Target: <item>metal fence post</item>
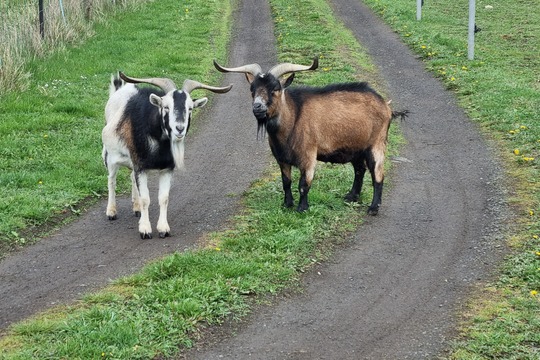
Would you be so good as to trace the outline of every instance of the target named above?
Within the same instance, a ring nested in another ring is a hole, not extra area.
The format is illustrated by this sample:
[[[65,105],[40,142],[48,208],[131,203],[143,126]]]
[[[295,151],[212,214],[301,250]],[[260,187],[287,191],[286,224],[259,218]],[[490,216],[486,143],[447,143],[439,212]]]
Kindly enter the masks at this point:
[[[416,15],[416,19],[417,21],[421,20],[422,12],[422,10],[423,0],[417,0],[417,4],[416,8],[417,10]]]
[[[468,34],[468,59],[473,61],[474,57],[474,51],[475,29],[475,0],[469,0],[469,11]]]

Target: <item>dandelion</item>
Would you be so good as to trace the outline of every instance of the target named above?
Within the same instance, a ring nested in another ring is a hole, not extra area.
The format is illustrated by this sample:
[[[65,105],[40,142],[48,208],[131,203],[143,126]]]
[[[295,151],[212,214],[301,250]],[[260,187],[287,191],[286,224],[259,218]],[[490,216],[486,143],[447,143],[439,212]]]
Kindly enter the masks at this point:
[[[38,185],[42,185],[43,183],[42,179],[41,181],[40,179],[38,182]]]
[[[455,81],[456,80],[454,76],[453,75],[450,79],[450,81]]]
[[[538,295],[538,291],[535,290],[531,290],[530,292],[531,296],[535,297],[536,296]]]
[[[462,66],[462,68],[461,69],[465,71],[469,70],[468,69],[467,66]]]
[[[533,235],[532,237],[533,239],[537,239],[540,237],[537,235]]]
[[[509,133],[510,134],[514,135],[516,132],[514,130],[510,130]]]
[[[520,128],[522,130],[527,130],[528,129],[527,126],[523,125],[521,125]]]
[[[513,150],[513,152],[515,155],[519,155],[520,154],[520,150],[516,148],[516,149]]]
[[[535,212],[534,214],[534,210],[529,210],[529,216],[534,216]]]
[[[215,247],[215,251],[219,251],[217,252],[221,251],[221,248],[217,247]]]
[[[44,134],[43,137],[44,138],[48,138],[48,134]]]
[[[535,252],[536,255],[539,256],[540,256],[540,251]]]
[[[426,49],[428,47],[426,45],[422,45],[421,47],[422,49]]]
[[[326,67],[322,69],[324,70],[323,71],[327,72],[328,70],[329,72],[330,68]]]

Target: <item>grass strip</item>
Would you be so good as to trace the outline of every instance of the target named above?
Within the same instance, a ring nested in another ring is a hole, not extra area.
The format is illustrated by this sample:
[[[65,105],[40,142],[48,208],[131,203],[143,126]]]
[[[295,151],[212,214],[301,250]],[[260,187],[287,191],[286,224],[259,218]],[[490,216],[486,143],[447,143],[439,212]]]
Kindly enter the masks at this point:
[[[353,171],[350,166],[319,166],[310,196],[311,206],[307,214],[281,208],[282,196],[281,182],[276,165],[270,169],[267,177],[254,183],[244,196],[244,211],[233,219],[229,230],[211,234],[201,249],[172,255],[150,264],[137,274],[117,281],[111,286],[98,293],[91,294],[73,307],[54,309],[33,319],[14,325],[0,343],[2,359],[31,358],[77,358],[142,359],[174,356],[182,346],[189,346],[197,338],[200,327],[243,316],[254,301],[261,301],[285,288],[294,286],[303,270],[329,255],[331,247],[361,222],[367,206],[344,203],[343,196],[352,185]],[[324,0],[272,0],[272,6],[277,34],[285,34],[280,37],[280,58],[288,61],[307,62],[315,55],[321,56],[322,71],[300,75],[297,81],[313,84],[337,81],[365,79],[376,75],[364,52],[354,40],[353,36],[332,18],[330,9]],[[390,137],[393,151],[398,140],[395,135]],[[361,197],[366,203],[370,196],[367,190]],[[299,22],[301,13],[312,14]],[[306,55],[293,58],[292,53]],[[369,181],[364,187],[370,189]]]
[[[540,323],[538,313],[540,306],[540,178],[539,174],[540,136],[540,55],[538,48],[540,33],[540,8],[535,0],[518,0],[511,2],[499,0],[477,0],[476,23],[481,30],[476,34],[475,60],[467,61],[467,31],[468,11],[466,2],[442,1],[425,1],[421,21],[416,21],[416,8],[414,2],[403,0],[366,0],[365,2],[381,15],[424,60],[428,69],[456,93],[459,103],[487,134],[499,144],[501,158],[505,161],[509,184],[510,199],[516,210],[517,216],[508,236],[509,243],[514,249],[513,254],[505,261],[500,278],[485,288],[477,298],[473,299],[462,329],[462,339],[456,342],[453,353],[449,357],[453,359],[537,359],[540,355]]]

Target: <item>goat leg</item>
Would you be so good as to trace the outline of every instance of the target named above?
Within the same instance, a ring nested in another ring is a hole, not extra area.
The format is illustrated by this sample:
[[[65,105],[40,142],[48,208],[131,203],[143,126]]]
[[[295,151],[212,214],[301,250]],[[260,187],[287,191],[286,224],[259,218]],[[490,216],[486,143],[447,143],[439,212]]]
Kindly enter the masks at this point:
[[[381,148],[373,148],[371,152],[371,156],[368,156],[367,161],[367,165],[370,171],[372,177],[373,189],[373,197],[372,202],[368,209],[368,215],[377,215],[380,206],[382,202],[382,195],[384,176],[384,154],[385,150],[384,146]]]
[[[297,209],[298,212],[303,212],[309,209],[308,195],[314,175],[314,165],[309,166],[307,170],[301,170],[301,177],[299,183],[299,188],[300,198],[299,203]]]
[[[352,187],[349,193],[345,194],[345,201],[352,202],[357,202],[359,199],[363,184],[364,177],[366,169],[363,156],[359,158],[355,158],[352,162],[354,169],[354,179]]]
[[[159,193],[158,198],[160,209],[159,220],[158,218],[157,228],[160,238],[164,238],[170,236],[170,228],[167,219],[167,214],[169,199],[169,195],[171,183],[173,172],[170,170],[166,171],[162,171],[160,175],[159,182]]]
[[[140,203],[139,195],[137,186],[136,184],[135,173],[133,170],[131,174],[132,186],[132,207],[135,217],[139,217],[141,216]]]
[[[148,185],[147,180],[148,182],[147,174],[144,172],[136,172],[135,175],[139,196],[139,200],[141,211],[141,216],[139,220],[139,232],[141,239],[152,239],[152,233],[151,224],[149,220],[149,209],[150,199]]]
[[[117,173],[119,169],[118,165],[114,163],[107,163],[108,173],[108,202],[107,206],[106,213],[108,220],[117,220],[116,196],[115,192],[116,186],[116,179]]]
[[[291,165],[283,163],[279,163],[281,171],[283,189],[284,191],[284,205],[287,209],[294,205],[294,201],[291,189],[292,180],[291,179]]]

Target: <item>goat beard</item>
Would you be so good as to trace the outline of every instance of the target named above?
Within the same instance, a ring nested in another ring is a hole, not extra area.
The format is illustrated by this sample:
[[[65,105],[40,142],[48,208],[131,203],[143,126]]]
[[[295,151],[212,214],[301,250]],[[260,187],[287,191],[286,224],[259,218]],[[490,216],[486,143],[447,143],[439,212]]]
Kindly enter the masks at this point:
[[[267,128],[266,129],[267,123],[267,118],[266,116],[264,117],[257,117],[257,140],[264,139],[266,134]]]

